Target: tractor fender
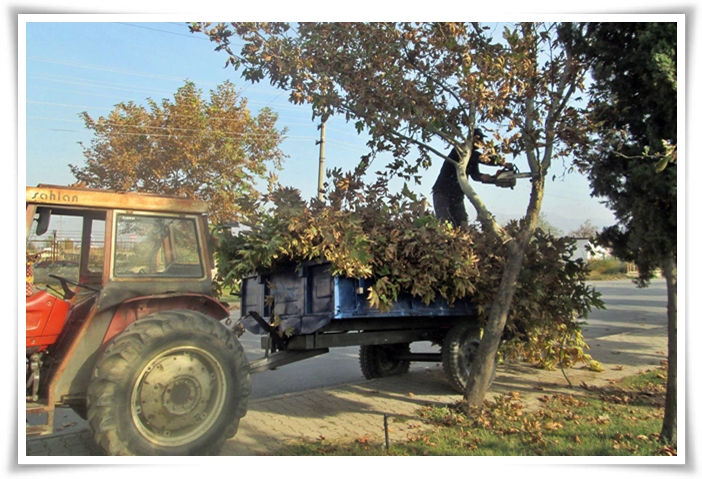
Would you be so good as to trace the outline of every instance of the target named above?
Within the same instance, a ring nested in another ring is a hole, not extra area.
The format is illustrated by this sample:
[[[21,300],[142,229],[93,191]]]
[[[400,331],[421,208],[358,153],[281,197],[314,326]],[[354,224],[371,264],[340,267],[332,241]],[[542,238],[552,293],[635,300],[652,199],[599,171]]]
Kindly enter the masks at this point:
[[[134,298],[124,302],[116,309],[102,342],[103,346],[132,323],[159,311],[172,310],[190,310],[197,311],[219,321],[228,318],[230,313],[226,306],[210,296],[199,294],[181,294],[154,295]]]

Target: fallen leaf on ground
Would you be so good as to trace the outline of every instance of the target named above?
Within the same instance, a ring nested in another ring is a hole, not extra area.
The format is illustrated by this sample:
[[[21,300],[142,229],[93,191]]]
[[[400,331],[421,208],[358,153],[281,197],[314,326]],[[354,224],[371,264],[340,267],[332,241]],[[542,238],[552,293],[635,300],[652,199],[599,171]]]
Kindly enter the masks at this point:
[[[596,418],[596,422],[599,424],[604,424],[610,421],[610,417],[607,415],[601,415]]]

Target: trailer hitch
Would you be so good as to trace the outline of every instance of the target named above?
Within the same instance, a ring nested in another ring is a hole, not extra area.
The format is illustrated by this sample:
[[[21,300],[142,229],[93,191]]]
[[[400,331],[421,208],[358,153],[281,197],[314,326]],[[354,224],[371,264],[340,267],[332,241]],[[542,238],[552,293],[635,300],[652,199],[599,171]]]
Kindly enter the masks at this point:
[[[278,333],[278,328],[272,326],[261,317],[257,312],[253,311],[249,311],[248,314],[250,316],[269,334],[274,344],[275,348],[280,351],[285,350],[285,344],[283,340]]]

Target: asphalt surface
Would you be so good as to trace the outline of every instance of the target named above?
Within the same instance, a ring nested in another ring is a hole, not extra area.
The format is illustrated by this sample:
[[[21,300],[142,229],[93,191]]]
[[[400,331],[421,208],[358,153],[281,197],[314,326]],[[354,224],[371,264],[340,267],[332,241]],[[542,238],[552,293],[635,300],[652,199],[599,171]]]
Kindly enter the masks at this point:
[[[361,375],[357,357],[358,347],[333,349],[329,354],[252,376],[253,390],[247,415],[242,420],[237,435],[226,443],[221,455],[269,455],[286,442],[301,439],[330,439],[379,438],[383,432],[383,419],[386,414],[394,419],[391,436],[392,441],[405,439],[422,426],[416,419],[415,411],[424,404],[449,404],[461,399],[448,385],[439,364],[413,363],[409,375],[366,381]],[[647,289],[638,289],[628,280],[594,283],[602,294],[608,310],[593,312],[583,329],[592,357],[604,365],[605,372],[597,373],[577,368],[567,371],[571,384],[603,385],[657,365],[667,356],[665,283],[656,279]],[[41,456],[97,456],[103,454],[94,443],[88,425],[69,410],[59,408],[56,412],[55,432],[48,436],[26,438],[26,456],[20,451],[20,459]],[[554,391],[571,392],[561,371],[543,371],[521,364],[500,365],[490,395],[520,390],[524,400]],[[261,357],[259,338],[244,336],[242,342],[250,359]]]

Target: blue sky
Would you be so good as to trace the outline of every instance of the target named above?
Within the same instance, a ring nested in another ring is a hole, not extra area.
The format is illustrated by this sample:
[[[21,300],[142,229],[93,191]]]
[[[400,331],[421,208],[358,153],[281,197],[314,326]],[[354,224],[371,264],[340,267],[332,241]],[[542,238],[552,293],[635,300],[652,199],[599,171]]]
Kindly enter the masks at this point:
[[[214,45],[203,36],[190,34],[184,21],[143,22],[141,17],[107,16],[29,18],[26,24],[26,95],[22,106],[26,109],[26,151],[26,184],[68,184],[75,181],[68,164],[81,165],[85,162],[79,141],[89,145],[91,136],[77,115],[84,110],[94,117],[105,115],[119,102],[133,101],[143,105],[148,97],[158,101],[173,94],[187,80],[193,81],[206,94],[225,79],[234,82],[248,100],[251,111],[267,106],[279,113],[279,126],[288,128],[288,135],[281,148],[289,156],[280,175],[281,184],[299,188],[307,199],[315,194],[319,155],[317,123],[312,122],[309,107],[289,104],[285,93],[270,87],[265,81],[254,85],[244,82],[232,67],[224,68],[226,55],[214,51]],[[587,179],[576,173],[563,175],[562,164],[555,164],[552,172],[557,178],[548,182],[542,211],[550,222],[567,233],[588,219],[598,227],[613,223],[611,212],[597,199],[591,198]],[[353,126],[340,118],[333,118],[328,122],[325,167],[352,168],[366,151],[364,137],[358,135]],[[521,182],[514,190],[499,189],[491,185],[477,184],[476,189],[500,221],[523,216],[529,195],[529,182]],[[439,160],[424,174],[422,185],[411,188],[428,197],[440,166]],[[514,163],[523,170],[527,169],[526,160],[519,158]],[[383,166],[385,161],[379,156],[374,167]],[[469,215],[474,218],[475,214],[468,204]]]

